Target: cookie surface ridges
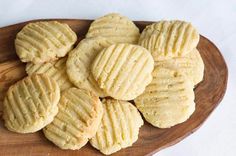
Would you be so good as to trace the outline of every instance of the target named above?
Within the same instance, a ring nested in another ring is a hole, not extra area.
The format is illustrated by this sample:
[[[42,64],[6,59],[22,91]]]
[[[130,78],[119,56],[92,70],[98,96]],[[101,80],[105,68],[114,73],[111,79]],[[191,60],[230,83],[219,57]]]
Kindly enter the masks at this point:
[[[136,140],[137,142],[140,127],[143,125],[143,121],[137,109],[130,103],[125,101],[121,101],[112,99],[107,99],[102,101],[104,110],[104,113],[100,127],[97,132],[95,136],[90,140],[90,144],[94,147],[99,150],[104,154],[108,155],[118,151],[123,148],[125,148],[131,146]]]
[[[51,123],[44,128],[43,131],[46,137],[51,141],[58,146],[63,149],[73,149],[71,150],[79,149],[87,143],[90,138],[94,136],[100,124],[102,118],[103,112],[103,108],[98,96],[89,91],[84,90],[75,88],[66,89],[62,94],[60,101],[58,105],[59,111],[52,123]]]
[[[5,121],[5,126],[11,131],[22,133],[30,133],[38,131],[51,122],[58,111],[57,105],[60,98],[60,90],[58,84],[54,80],[43,74],[38,75],[34,74],[23,79],[11,86],[8,90],[3,103],[3,118]]]
[[[39,64],[27,63],[26,67],[26,71],[28,75],[31,75],[35,73],[39,74],[43,73],[48,75],[48,76],[52,78],[57,82],[59,86],[61,91],[62,91],[69,88],[73,86],[73,85],[70,81],[67,75],[66,70],[66,65],[67,57],[65,57],[58,60],[46,63]]]
[[[114,42],[115,43],[131,43],[136,44],[138,41],[140,35],[139,30],[135,24],[129,19],[126,17],[116,13],[111,13],[97,19],[90,25],[88,32],[86,35],[86,37],[94,37],[101,36],[106,38],[109,40]]]
[[[64,57],[73,47],[73,46],[77,39],[76,35],[67,24],[60,23],[56,21],[44,21],[42,22],[38,22],[30,23],[23,27],[23,28],[17,35],[15,40],[15,44],[16,52],[22,62],[33,62],[34,64],[47,62],[57,59],[55,58]]]
[[[161,21],[148,26],[144,29],[139,40],[139,44],[144,47],[148,49],[151,53],[155,61],[157,61],[169,59],[175,57],[180,57],[184,56],[193,50],[197,45],[199,41],[200,36],[196,29],[190,23],[182,21],[172,20],[174,21]]]
[[[166,60],[162,61],[157,61],[155,62],[155,66],[166,68],[170,69],[177,70],[184,73],[188,78],[192,81],[193,85],[196,85],[203,80],[204,72],[204,63],[198,50],[195,47],[195,49],[190,52],[190,53],[183,57],[179,57]]]
[[[193,86],[190,80],[184,75],[180,72],[163,68],[156,67],[153,72],[153,81],[146,87],[145,92],[134,100],[135,104],[140,112],[142,113],[147,122],[151,123],[153,126],[161,128],[168,128],[183,122],[187,120],[195,110],[194,95]]]
[[[66,64],[67,68],[67,73],[69,78],[74,85],[80,88],[81,88],[92,91],[97,95],[101,97],[104,97],[108,95],[102,90],[100,88],[97,83],[94,79],[91,72],[91,65],[93,61],[97,55],[102,49],[107,47],[111,45],[112,43],[105,38],[101,37],[93,37],[91,38],[86,38],[81,41],[80,42],[76,48],[69,53],[68,59]]]
[[[146,86],[151,82],[152,78],[152,71],[154,66],[154,62],[152,57],[149,52],[144,48],[140,46],[128,44],[114,44],[104,49],[98,54],[93,62],[91,69],[94,78],[98,83],[99,87],[103,89],[108,95],[116,99],[123,100],[132,100],[143,92]]]

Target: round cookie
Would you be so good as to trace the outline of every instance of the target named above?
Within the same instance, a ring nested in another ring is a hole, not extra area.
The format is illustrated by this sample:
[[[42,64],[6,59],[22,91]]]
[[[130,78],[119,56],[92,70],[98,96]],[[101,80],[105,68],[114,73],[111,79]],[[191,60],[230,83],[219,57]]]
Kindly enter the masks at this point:
[[[103,114],[103,109],[102,104],[98,96],[89,91],[84,90],[75,88],[66,89],[62,94],[60,101],[58,105],[59,111],[52,123],[51,123],[44,128],[43,131],[46,137],[56,145],[63,149],[73,149],[71,150],[79,149],[87,143],[89,139],[95,135],[98,128],[100,124]]]
[[[146,121],[156,127],[163,128],[168,128],[183,122],[187,120],[195,110],[194,95],[193,86],[190,80],[184,75],[180,72],[163,68],[156,67],[153,72],[153,79],[151,83],[146,87],[145,92],[134,100],[135,104],[146,120]]]
[[[3,102],[3,118],[5,121],[5,126],[11,131],[21,133],[30,133],[35,132],[41,129],[51,122],[52,122],[55,115],[57,114],[58,110],[57,104],[58,104],[60,97],[60,90],[58,84],[54,80],[43,74],[37,74],[39,75],[34,74],[23,79],[19,81],[13,85],[9,88]]]
[[[139,95],[144,91],[146,86],[151,82],[152,78],[151,74],[154,67],[154,62],[152,57],[148,51],[144,48],[140,46],[128,44],[114,44],[104,49],[97,55],[91,67],[92,73],[100,88],[101,88],[110,96],[116,99],[123,100],[131,100],[135,98]]]
[[[91,73],[90,67],[93,61],[97,55],[102,49],[111,45],[112,43],[106,39],[102,37],[94,37],[90,38],[86,38],[82,40],[74,50],[69,53],[68,59],[66,64],[67,68],[67,73],[69,78],[74,85],[80,88],[93,91],[96,94],[101,97],[104,97],[108,95],[105,92],[100,89],[97,83],[94,79]]]
[[[73,85],[70,81],[67,75],[66,70],[66,65],[67,57],[65,57],[58,60],[51,62],[40,64],[27,63],[26,68],[26,73],[29,75],[31,75],[35,73],[39,74],[43,73],[48,75],[48,76],[52,78],[57,82],[59,86],[61,91],[62,91],[69,88],[73,86]]]
[[[130,103],[125,101],[121,101],[112,99],[105,99],[101,102],[103,103],[104,113],[99,129],[97,131],[96,135],[90,140],[90,144],[94,147],[99,150],[104,154],[108,155],[127,147],[132,146],[133,143],[137,141],[140,127],[143,125],[143,121],[141,116],[137,109]]]
[[[155,62],[155,66],[162,67],[174,70],[177,70],[184,73],[190,80],[192,80],[193,85],[196,85],[203,80],[204,72],[204,63],[198,50],[195,47],[195,49],[190,52],[190,53],[183,57],[172,58],[172,59],[161,61],[157,61]]]
[[[161,21],[148,26],[143,31],[139,40],[139,44],[149,50],[154,58],[155,61],[157,61],[169,59],[175,57],[180,57],[184,56],[193,50],[197,45],[199,41],[200,36],[196,29],[190,23],[182,21],[172,20],[174,21]]]
[[[53,60],[54,60],[59,57],[64,57],[73,47],[73,46],[77,39],[76,35],[67,24],[60,23],[56,21],[46,21],[42,22],[38,22],[30,23],[23,27],[23,28],[17,35],[15,40],[15,44],[16,52],[22,62],[33,62],[34,64],[47,62]]]
[[[101,36],[106,38],[110,41],[112,41],[115,43],[131,43],[136,44],[138,41],[140,35],[139,30],[135,24],[129,19],[126,17],[116,13],[111,13],[97,19],[93,22],[92,22],[86,35],[86,37],[94,37]]]

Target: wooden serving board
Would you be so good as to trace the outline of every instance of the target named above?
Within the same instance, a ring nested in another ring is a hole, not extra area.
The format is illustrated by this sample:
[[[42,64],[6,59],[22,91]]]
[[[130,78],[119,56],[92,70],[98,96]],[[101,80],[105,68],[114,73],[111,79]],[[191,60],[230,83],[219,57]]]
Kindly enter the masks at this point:
[[[127,156],[132,155],[150,155],[162,149],[177,143],[198,129],[220,102],[222,99],[226,90],[228,73],[226,64],[220,52],[214,44],[205,37],[201,36],[197,49],[199,50],[205,65],[205,71],[204,80],[195,88],[195,94],[196,110],[189,120],[183,123],[168,129],[162,129],[156,128],[145,122],[145,125],[141,128],[138,141],[131,147],[121,150],[113,155],[123,155]],[[46,139],[41,131],[33,134],[19,134],[8,131],[4,126],[4,123],[1,117],[0,118],[0,156],[9,156],[13,155],[18,156],[25,156],[29,155],[36,156],[44,156],[48,155],[52,156],[61,155],[71,156],[76,155],[101,155],[101,153],[88,144],[80,150],[61,150]],[[32,21],[27,22],[1,28],[0,27],[0,117],[2,112],[2,102],[6,91],[10,85],[26,76],[25,69],[25,64],[21,63],[15,52],[14,45],[14,38],[24,25]],[[79,40],[83,39],[92,20],[64,19],[58,19],[58,21],[67,23],[77,33]],[[134,22],[140,28],[141,32],[145,26],[153,22]]]

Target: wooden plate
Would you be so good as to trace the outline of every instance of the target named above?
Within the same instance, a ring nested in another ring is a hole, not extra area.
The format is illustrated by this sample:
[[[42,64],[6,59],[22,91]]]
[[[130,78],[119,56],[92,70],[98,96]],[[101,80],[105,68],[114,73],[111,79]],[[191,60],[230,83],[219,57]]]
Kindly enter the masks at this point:
[[[214,44],[205,37],[201,36],[200,41],[197,47],[203,59],[205,66],[205,71],[204,80],[196,87],[195,92],[196,110],[189,120],[183,123],[168,129],[159,129],[154,127],[147,123],[142,127],[140,133],[138,141],[131,147],[121,150],[113,155],[150,155],[162,149],[177,143],[198,129],[216,107],[222,99],[226,90],[228,73],[226,64],[220,52]],[[2,118],[0,121],[0,155],[18,155],[41,155],[43,156],[48,155],[52,156],[57,155],[102,155],[88,144],[80,150],[73,151],[71,150],[62,150],[55,146],[44,137],[42,131],[31,134],[19,134],[8,131],[4,126]],[[19,32],[24,25],[32,21],[27,22],[5,27],[0,29],[0,115],[2,108],[2,103],[4,95],[9,86],[26,75],[24,70],[25,64],[21,63],[16,55],[14,48],[14,39],[17,32]],[[77,33],[79,40],[83,39],[92,20],[62,19],[58,20],[69,24],[73,30]],[[153,23],[151,22],[135,22],[141,31],[146,25]]]

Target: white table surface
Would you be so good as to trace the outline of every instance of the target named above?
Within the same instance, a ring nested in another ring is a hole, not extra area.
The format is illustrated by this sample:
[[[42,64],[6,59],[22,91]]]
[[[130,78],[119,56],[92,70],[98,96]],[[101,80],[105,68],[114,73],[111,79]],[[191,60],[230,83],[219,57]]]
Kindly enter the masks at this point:
[[[163,156],[174,156],[178,155],[183,156],[201,156],[205,155],[210,156],[236,156],[236,70],[236,1],[234,0],[181,0],[176,1],[166,0],[161,1],[157,0],[73,0],[37,0],[0,0],[0,27],[28,20],[42,18],[78,18],[93,19],[111,12],[118,12],[129,17],[133,20],[149,20],[153,21],[163,19],[180,19],[192,22],[198,29],[200,33],[207,37],[214,42],[221,51],[227,63],[229,71],[229,76],[227,92],[222,102],[199,130],[179,143],[169,148],[163,150],[154,155]]]

